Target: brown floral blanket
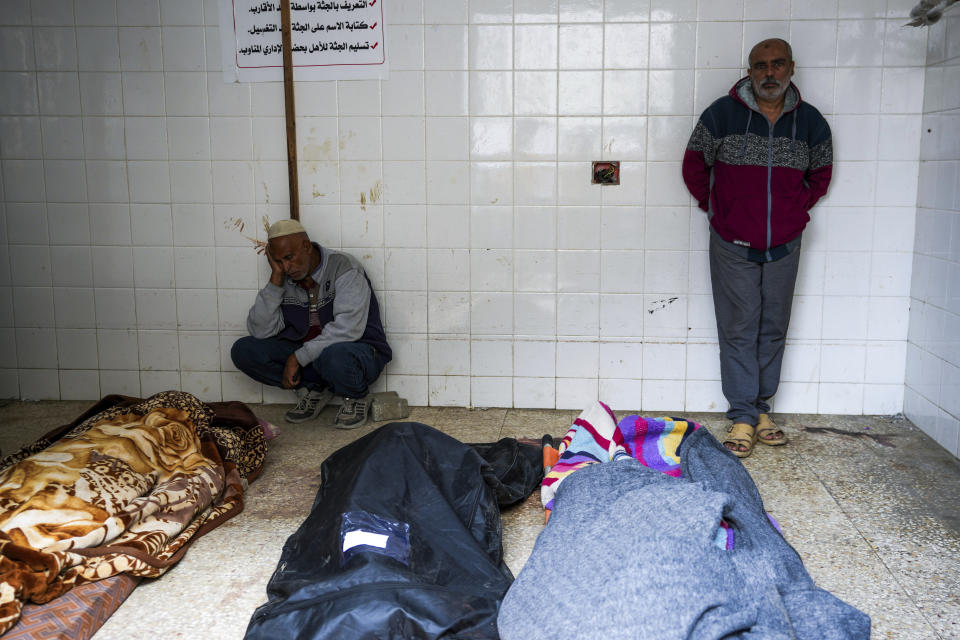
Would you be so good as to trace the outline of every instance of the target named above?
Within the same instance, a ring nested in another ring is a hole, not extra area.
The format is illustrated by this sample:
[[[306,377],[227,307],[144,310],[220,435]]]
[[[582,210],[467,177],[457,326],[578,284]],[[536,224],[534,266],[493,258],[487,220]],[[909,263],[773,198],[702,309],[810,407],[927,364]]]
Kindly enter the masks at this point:
[[[243,510],[243,487],[259,473],[265,453],[263,431],[251,412],[241,403],[204,404],[188,393],[170,391],[142,400],[109,395],[81,418],[0,461],[0,635],[16,623],[25,602],[45,603],[78,584],[121,574],[157,578],[180,559],[192,541]]]

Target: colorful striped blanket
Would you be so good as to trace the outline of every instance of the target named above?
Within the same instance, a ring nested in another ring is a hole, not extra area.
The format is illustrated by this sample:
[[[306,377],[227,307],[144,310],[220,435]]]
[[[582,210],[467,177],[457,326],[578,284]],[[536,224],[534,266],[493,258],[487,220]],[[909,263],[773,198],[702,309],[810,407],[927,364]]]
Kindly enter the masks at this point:
[[[557,462],[545,475],[541,488],[541,501],[546,511],[547,520],[554,505],[554,498],[561,483],[569,475],[590,464],[615,461],[624,457],[632,457],[647,467],[673,477],[681,477],[679,450],[683,442],[702,425],[695,422],[670,417],[652,418],[630,415],[617,422],[614,413],[606,404],[597,401],[580,414],[560,442]],[[729,549],[733,547],[733,532],[723,521],[716,534],[717,547]]]

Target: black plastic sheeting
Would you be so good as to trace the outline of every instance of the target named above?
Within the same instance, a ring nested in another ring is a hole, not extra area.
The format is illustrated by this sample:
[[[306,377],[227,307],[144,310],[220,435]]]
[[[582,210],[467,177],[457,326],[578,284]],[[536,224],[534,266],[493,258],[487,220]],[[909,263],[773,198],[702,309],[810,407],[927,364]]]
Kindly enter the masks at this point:
[[[539,487],[543,479],[542,451],[540,447],[523,443],[511,438],[504,438],[495,443],[479,443],[470,445],[483,457],[488,464],[482,470],[484,481],[495,490],[497,502],[502,507],[514,505],[526,499],[533,491]]]
[[[523,499],[537,487],[542,477],[539,448],[507,439],[492,444],[468,445],[418,422],[391,423],[333,453],[321,466],[322,482],[309,517],[285,544],[278,566],[267,586],[268,601],[254,612],[245,635],[247,639],[313,638],[362,639],[497,639],[497,610],[514,577],[503,560],[499,500],[506,505]]]

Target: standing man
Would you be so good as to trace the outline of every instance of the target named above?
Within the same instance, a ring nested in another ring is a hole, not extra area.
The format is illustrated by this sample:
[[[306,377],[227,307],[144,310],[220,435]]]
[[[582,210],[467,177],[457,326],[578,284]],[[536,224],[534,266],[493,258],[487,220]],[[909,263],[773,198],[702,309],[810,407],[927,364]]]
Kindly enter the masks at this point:
[[[722,388],[729,405],[727,417],[733,421],[724,445],[739,457],[749,456],[757,440],[767,445],[782,445],[788,440],[770,418],[768,401],[777,391],[800,254],[801,234],[809,219],[809,210],[826,192],[832,175],[832,145],[830,127],[816,108],[801,100],[799,91],[790,80],[794,72],[791,45],[782,39],[767,39],[754,46],[749,55],[747,74],[702,114],[689,141],[682,165],[684,181],[701,208],[707,212],[711,225],[710,268],[720,350]]]
[[[258,294],[247,318],[247,328],[251,335],[238,340],[231,349],[232,360],[240,370],[261,383],[297,390],[300,402],[284,416],[288,422],[298,423],[316,418],[335,394],[343,396],[343,403],[336,417],[336,427],[350,429],[366,424],[370,403],[369,388],[392,357],[381,322],[378,302],[362,266],[353,256],[323,248],[310,241],[304,227],[296,220],[282,220],[270,226],[265,253],[271,269],[270,281]]]

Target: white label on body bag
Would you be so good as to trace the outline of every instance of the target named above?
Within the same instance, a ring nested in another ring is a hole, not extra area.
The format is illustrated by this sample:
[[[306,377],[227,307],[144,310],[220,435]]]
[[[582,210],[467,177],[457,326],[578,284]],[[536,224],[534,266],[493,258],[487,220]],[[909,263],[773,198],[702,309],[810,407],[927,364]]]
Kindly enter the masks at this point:
[[[352,530],[345,533],[343,541],[343,547],[342,551],[344,552],[356,546],[365,545],[385,549],[388,541],[388,536],[367,531],[359,530]]]

